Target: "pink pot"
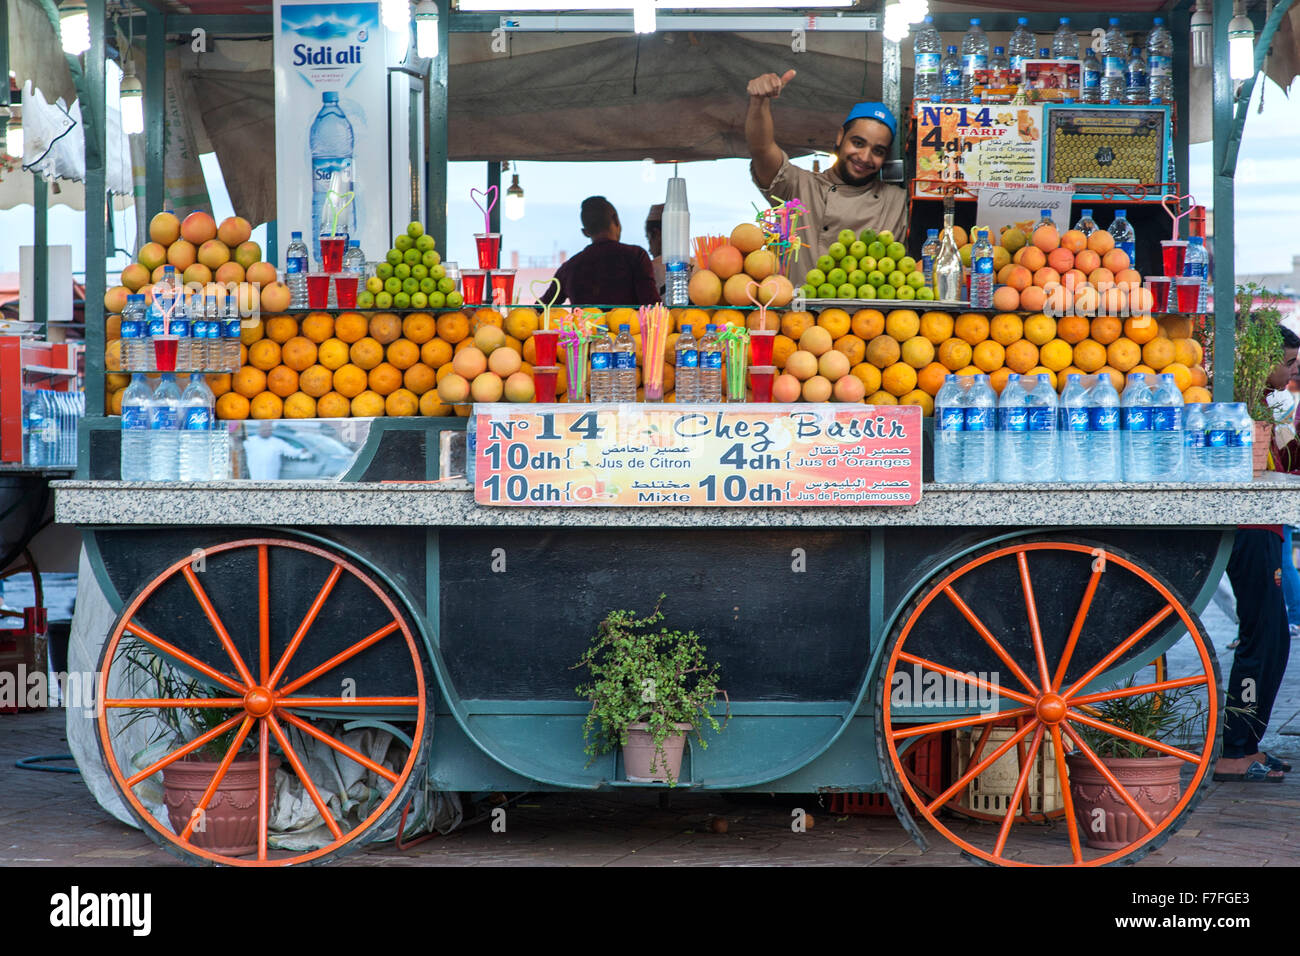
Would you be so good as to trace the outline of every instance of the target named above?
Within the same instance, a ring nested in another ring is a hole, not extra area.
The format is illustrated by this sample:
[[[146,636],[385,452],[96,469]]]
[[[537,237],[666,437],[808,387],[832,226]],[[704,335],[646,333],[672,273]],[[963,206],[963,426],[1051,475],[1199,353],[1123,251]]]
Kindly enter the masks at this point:
[[[1253,472],[1257,475],[1266,471],[1268,458],[1272,444],[1274,428],[1274,423],[1254,421]]]
[[[240,856],[256,852],[258,835],[259,760],[255,758],[234,760],[205,811],[203,831],[195,830],[190,837],[193,845],[223,856]],[[183,831],[219,766],[219,761],[180,760],[163,769],[164,799],[173,829],[178,835]],[[278,757],[270,756],[268,763],[269,786],[267,795],[268,817],[275,790],[275,772],[280,762]]]
[[[1086,757],[1079,753],[1066,754],[1070,789],[1076,820],[1088,846],[1099,849],[1114,850],[1129,846],[1147,834],[1147,828]],[[1181,792],[1180,773],[1184,761],[1176,757],[1123,758],[1102,757],[1102,762],[1156,825],[1168,816],[1178,801]]]
[[[663,740],[662,753],[657,753],[648,722],[628,725],[627,736],[629,742],[622,748],[626,780],[633,782],[665,782],[678,780],[682,761],[687,732],[691,730],[693,725],[688,723],[674,723],[679,732]]]

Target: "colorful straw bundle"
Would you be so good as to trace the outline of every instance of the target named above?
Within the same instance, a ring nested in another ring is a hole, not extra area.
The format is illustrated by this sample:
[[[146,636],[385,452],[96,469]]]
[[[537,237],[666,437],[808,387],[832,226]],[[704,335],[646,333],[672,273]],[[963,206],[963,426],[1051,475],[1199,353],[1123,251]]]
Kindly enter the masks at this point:
[[[639,308],[639,317],[643,346],[644,395],[646,401],[662,401],[664,396],[663,375],[664,352],[672,322],[668,309],[660,303]]]
[[[583,402],[587,394],[590,369],[589,358],[591,345],[596,327],[589,317],[600,313],[578,313],[575,309],[575,314],[565,321],[560,332],[559,343],[563,350],[566,375],[567,397],[570,402]]]
[[[719,247],[729,242],[729,236],[712,235],[712,236],[695,237],[694,241],[695,249],[695,267],[701,269],[708,269],[709,256]]]
[[[759,213],[757,220],[764,232],[765,246],[777,256],[779,272],[784,275],[788,274],[790,264],[797,261],[800,250],[805,243],[795,233],[808,227],[799,225],[799,220],[807,210],[798,198],[783,203],[772,196],[777,205]]]
[[[718,338],[724,349],[724,365],[728,400],[732,402],[745,402],[749,347],[749,332],[745,327],[728,325],[718,333]]]

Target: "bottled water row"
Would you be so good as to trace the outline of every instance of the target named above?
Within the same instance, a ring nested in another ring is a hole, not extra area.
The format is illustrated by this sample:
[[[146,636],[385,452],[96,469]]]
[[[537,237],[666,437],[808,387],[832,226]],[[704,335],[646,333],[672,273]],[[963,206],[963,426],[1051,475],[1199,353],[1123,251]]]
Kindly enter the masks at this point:
[[[204,369],[214,371],[236,370],[239,364],[241,319],[235,295],[227,295],[224,307],[219,306],[216,295],[193,295],[187,298],[172,266],[166,266],[164,277],[153,289],[153,301],[147,305],[144,294],[130,294],[121,319],[121,366],[126,371],[157,371],[154,339],[165,334],[176,336],[176,368],[181,371]]]
[[[1243,405],[1185,405],[1173,375],[1130,374],[1122,398],[1115,390],[1108,375],[1086,376],[1070,374],[1059,400],[1049,377],[1011,375],[997,398],[986,376],[948,376],[935,400],[934,471],[936,482],[1110,482],[1247,481],[1251,479],[1253,427]]]
[[[1172,36],[1160,16],[1153,19],[1153,30],[1133,45],[1119,28],[1119,19],[1111,18],[1101,44],[1100,57],[1089,45],[1085,57],[1069,17],[1061,17],[1049,48],[1039,47],[1036,35],[1028,27],[1028,18],[1021,17],[1005,48],[996,46],[990,60],[990,42],[978,18],[973,18],[960,46],[945,46],[931,16],[927,16],[914,35],[914,98],[925,101],[970,101],[977,71],[991,70],[1000,77],[1005,69],[1012,83],[1023,82],[1023,63],[1030,59],[1083,60],[1082,95],[1083,103],[1173,103]]]
[[[85,397],[82,391],[60,391],[38,388],[30,388],[23,391],[23,423],[24,463],[31,467],[70,467],[76,465],[77,460],[79,420],[85,415]]]
[[[697,343],[691,325],[684,326],[675,344],[675,400],[679,403],[717,403],[722,401],[723,354],[716,326],[710,323]],[[631,403],[637,400],[635,343],[628,324],[623,324],[615,340],[603,333],[598,334],[591,346],[591,369],[589,383],[589,400],[594,403]]]
[[[120,474],[123,481],[203,481],[230,478],[230,449],[229,430],[215,417],[215,399],[201,374],[191,374],[184,392],[180,391],[174,373],[163,372],[158,387],[151,392],[142,373],[136,372],[123,396],[120,456]]]
[[[636,366],[635,343],[628,324],[621,324],[617,337],[612,339],[607,333],[599,332],[592,343],[590,351],[589,400],[594,403],[630,403],[636,401]]]

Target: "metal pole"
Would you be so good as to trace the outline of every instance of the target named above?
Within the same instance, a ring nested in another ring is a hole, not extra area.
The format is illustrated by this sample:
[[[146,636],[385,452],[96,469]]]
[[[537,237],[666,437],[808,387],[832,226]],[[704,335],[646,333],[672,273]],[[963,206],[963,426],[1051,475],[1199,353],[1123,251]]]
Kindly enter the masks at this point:
[[[1183,8],[1172,13],[1170,27],[1174,49],[1174,104],[1175,126],[1172,146],[1175,166],[1175,176],[1180,186],[1180,192],[1187,192],[1189,185],[1189,147],[1191,58],[1190,43],[1190,10]],[[1172,238],[1186,237],[1177,235]]]
[[[145,204],[146,216],[163,211],[165,199],[165,84],[166,18],[161,12],[149,9],[146,18],[146,64],[144,80],[144,94],[146,133],[145,160]]]
[[[105,207],[106,185],[105,161],[106,149],[105,0],[88,0],[91,46],[85,54],[82,84],[82,116],[85,140],[86,177],[85,184],[85,219],[86,239],[85,262],[85,340],[87,352],[96,358],[87,368],[102,368],[105,340],[103,297],[106,290]],[[104,379],[102,374],[87,374],[85,386],[87,408],[97,415],[104,406]],[[87,435],[83,426],[80,460],[87,460]]]
[[[882,101],[898,120],[900,130],[907,129],[907,122],[901,113],[901,61],[899,43],[882,38]],[[896,159],[901,158],[904,135],[895,136],[891,148],[891,158]]]
[[[494,185],[496,189],[496,203],[491,210],[489,218],[490,232],[501,233],[501,210],[503,202],[503,197],[501,188],[502,174],[500,161],[488,161],[487,166],[487,187],[490,191]]]
[[[41,324],[40,335],[43,340],[48,334],[49,286],[48,227],[48,185],[42,176],[32,174],[34,195],[33,199],[34,237],[33,275],[34,284],[33,295],[34,314]]]
[[[426,86],[426,105],[427,123],[426,134],[427,192],[425,202],[425,228],[445,257],[448,253],[447,242],[448,80],[448,65],[450,57],[449,32],[450,16],[439,16],[438,23],[440,55],[431,61]]]
[[[1227,27],[1232,11],[1232,4],[1220,2],[1214,5],[1213,140],[1214,288],[1215,292],[1214,319],[1213,396],[1216,402],[1232,401],[1235,358],[1235,311],[1234,210],[1235,194],[1232,168],[1225,166],[1233,120],[1234,83],[1228,76],[1229,45]]]

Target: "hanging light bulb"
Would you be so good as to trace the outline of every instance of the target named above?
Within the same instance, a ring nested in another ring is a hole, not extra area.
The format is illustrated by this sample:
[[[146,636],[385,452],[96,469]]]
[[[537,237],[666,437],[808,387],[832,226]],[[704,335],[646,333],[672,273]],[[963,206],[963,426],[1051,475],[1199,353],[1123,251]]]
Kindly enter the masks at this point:
[[[410,20],[410,0],[381,0],[381,19],[384,26],[389,30],[396,33],[408,33]]]
[[[24,153],[24,138],[21,114],[21,108],[14,104],[10,109],[7,132],[5,152],[13,158],[21,160]]]
[[[523,218],[525,211],[525,201],[524,192],[519,182],[519,175],[516,171],[512,176],[512,181],[505,194],[504,205],[504,214],[508,220],[517,221]]]
[[[1196,68],[1205,68],[1211,66],[1213,59],[1213,16],[1208,0],[1196,0],[1196,5],[1190,21],[1190,40],[1192,65]]]
[[[1234,14],[1228,24],[1229,38],[1229,75],[1232,80],[1245,80],[1255,76],[1254,47],[1255,32],[1253,23],[1245,14],[1243,0],[1234,0]]]
[[[436,58],[439,52],[438,41],[438,9],[434,0],[417,0],[414,10],[414,15],[416,31],[416,50],[419,57],[425,59]]]
[[[908,24],[921,22],[929,12],[928,0],[900,0],[900,4],[903,16]]]
[[[656,32],[656,17],[654,0],[633,0],[634,31],[638,34],[647,34]]]
[[[882,34],[886,40],[896,43],[901,42],[909,34],[908,26],[903,7],[900,3],[892,2],[885,9],[885,13]]]
[[[144,131],[143,108],[143,89],[141,81],[136,76],[133,60],[128,59],[119,86],[119,104],[123,132],[128,135],[140,134]]]
[[[59,9],[61,44],[64,52],[74,56],[82,54],[90,48],[89,20],[85,0],[68,0]]]

